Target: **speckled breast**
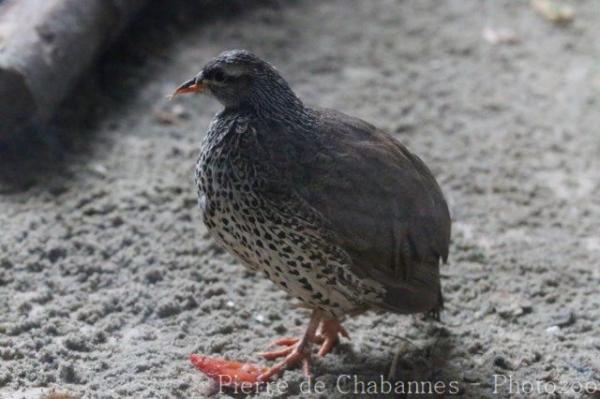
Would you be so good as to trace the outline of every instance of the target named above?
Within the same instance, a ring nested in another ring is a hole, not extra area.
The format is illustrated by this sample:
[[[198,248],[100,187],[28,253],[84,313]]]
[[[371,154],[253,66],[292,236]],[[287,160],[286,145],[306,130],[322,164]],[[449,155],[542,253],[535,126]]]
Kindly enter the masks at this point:
[[[243,128],[233,125],[228,126],[220,120],[212,124],[202,147],[202,152],[196,168],[199,202],[205,224],[218,243],[235,256],[247,267],[255,271],[263,271],[271,280],[310,307],[317,307],[338,316],[358,307],[352,300],[354,289],[339,272],[344,266],[343,261],[334,250],[325,246],[319,232],[306,220],[298,216],[292,201],[275,201],[261,193],[262,179],[243,154],[244,146],[240,135],[249,134],[247,125]]]

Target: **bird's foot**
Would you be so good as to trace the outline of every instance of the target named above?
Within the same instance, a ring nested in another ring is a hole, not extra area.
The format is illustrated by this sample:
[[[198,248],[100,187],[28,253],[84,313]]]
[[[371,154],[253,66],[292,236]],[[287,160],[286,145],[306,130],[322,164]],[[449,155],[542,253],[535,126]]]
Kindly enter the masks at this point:
[[[270,368],[248,363],[242,363],[198,355],[191,355],[191,362],[202,372],[223,386],[238,386],[242,384],[256,384],[257,387],[266,382],[274,376],[279,375],[286,369],[301,363],[306,378],[310,378],[311,348],[312,343],[320,343],[321,347],[319,351],[319,356],[325,356],[339,340],[339,335],[349,338],[348,334],[336,319],[323,319],[322,311],[314,310],[306,331],[301,339],[289,338],[280,339],[272,343],[284,347],[283,349],[260,353],[265,359],[270,360],[284,358],[282,361]]]
[[[284,370],[301,363],[304,375],[309,379],[311,376],[310,366],[311,362],[311,352],[310,343],[306,340],[302,340],[291,338],[284,338],[275,342],[274,344],[286,346],[285,348],[277,351],[264,352],[260,354],[267,360],[271,360],[284,357],[284,359],[258,376],[258,381],[261,382],[267,381],[272,377],[281,374]]]
[[[321,358],[330,353],[334,346],[338,343],[340,335],[348,339],[350,339],[349,335],[345,329],[337,319],[323,319],[320,324],[319,328],[316,335],[316,341],[321,344],[318,354]]]
[[[349,339],[351,338],[345,329],[338,320],[333,319],[322,320],[312,342],[322,345],[321,346],[318,353],[321,358],[328,354],[339,341],[339,335]],[[279,346],[284,346],[285,348],[277,350],[262,352],[258,354],[268,360],[273,360],[282,357],[286,357],[293,351],[295,346],[300,342],[300,338],[281,338],[271,343],[268,347]]]

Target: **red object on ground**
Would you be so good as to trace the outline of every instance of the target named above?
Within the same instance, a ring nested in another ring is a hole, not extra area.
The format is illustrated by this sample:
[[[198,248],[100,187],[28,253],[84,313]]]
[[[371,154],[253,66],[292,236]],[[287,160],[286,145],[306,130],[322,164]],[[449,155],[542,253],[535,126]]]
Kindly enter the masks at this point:
[[[230,361],[220,358],[215,358],[196,354],[192,354],[189,359],[195,367],[212,379],[221,386],[232,387],[244,384],[260,384],[258,376],[268,372],[269,368],[253,364]]]
[[[339,335],[350,339],[347,331],[343,328],[338,320],[332,319],[321,320],[321,313],[314,311],[307,331],[302,339],[290,338],[279,339],[272,344],[286,347],[282,349],[260,353],[266,360],[273,360],[279,358],[284,358],[282,361],[270,368],[248,363],[243,363],[194,354],[189,357],[193,365],[223,387],[237,387],[252,384],[257,387],[274,377],[282,374],[287,369],[301,363],[304,374],[307,378],[311,377],[310,365],[311,361],[311,343],[321,343],[319,354],[322,357],[329,353],[339,340]]]

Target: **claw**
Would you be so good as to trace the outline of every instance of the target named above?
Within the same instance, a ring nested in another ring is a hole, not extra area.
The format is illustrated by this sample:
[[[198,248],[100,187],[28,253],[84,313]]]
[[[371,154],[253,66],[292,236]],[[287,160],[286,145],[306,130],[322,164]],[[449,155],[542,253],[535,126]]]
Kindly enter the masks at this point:
[[[270,368],[248,363],[242,363],[233,361],[229,361],[219,358],[214,358],[196,354],[192,354],[189,359],[195,367],[219,384],[221,386],[231,387],[243,384],[260,384],[262,381],[257,378],[270,372]]]
[[[352,340],[351,339],[347,331],[344,327],[339,324],[339,333],[344,337],[350,340]]]

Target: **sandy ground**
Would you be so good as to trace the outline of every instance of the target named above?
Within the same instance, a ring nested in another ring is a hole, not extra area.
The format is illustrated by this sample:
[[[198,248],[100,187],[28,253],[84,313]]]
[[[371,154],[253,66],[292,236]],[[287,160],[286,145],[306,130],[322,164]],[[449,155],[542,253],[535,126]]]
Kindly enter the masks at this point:
[[[414,393],[396,397],[423,397],[410,381],[446,384],[446,392],[472,398],[521,396],[533,386],[532,397],[600,397],[600,356],[600,130],[600,8],[596,0],[568,2],[578,11],[573,25],[560,28],[537,15],[526,0],[300,1],[270,2],[244,10],[219,7],[154,6],[84,80],[53,126],[19,149],[3,148],[0,188],[0,398],[37,398],[53,389],[94,398],[205,398],[210,382],[189,365],[188,356],[193,352],[263,363],[256,355],[275,337],[300,334],[308,316],[268,280],[249,273],[209,240],[196,208],[193,170],[200,140],[218,104],[208,98],[182,98],[170,103],[164,97],[180,82],[194,75],[206,61],[225,49],[245,47],[273,62],[307,103],[336,108],[370,121],[394,134],[432,167],[450,202],[455,227],[450,262],[442,269],[447,307],[440,322],[386,314],[368,314],[345,322],[352,336],[313,369],[325,392],[314,397],[384,397],[386,385],[381,378]],[[256,397],[305,397],[302,373],[294,370]],[[482,37],[484,28],[511,30],[518,43],[491,44]],[[361,394],[361,382],[375,381],[375,394]],[[399,353],[396,374],[387,376],[395,353]],[[240,397],[244,394],[221,393],[216,397]]]

